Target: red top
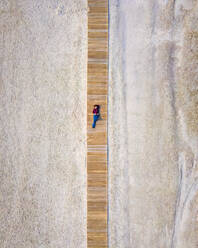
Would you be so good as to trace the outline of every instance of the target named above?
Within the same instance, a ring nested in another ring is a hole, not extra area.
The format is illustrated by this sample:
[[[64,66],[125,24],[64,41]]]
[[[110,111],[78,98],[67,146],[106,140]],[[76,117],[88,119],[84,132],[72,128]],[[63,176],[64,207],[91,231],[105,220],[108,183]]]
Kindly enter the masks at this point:
[[[93,114],[97,115],[98,113],[99,115],[99,109],[98,108],[94,109],[96,108],[93,109]]]

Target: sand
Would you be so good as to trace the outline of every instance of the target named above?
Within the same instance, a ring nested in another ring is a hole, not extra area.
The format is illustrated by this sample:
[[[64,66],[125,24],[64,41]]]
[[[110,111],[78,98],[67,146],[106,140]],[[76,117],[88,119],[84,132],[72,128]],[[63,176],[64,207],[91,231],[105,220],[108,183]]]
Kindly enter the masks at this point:
[[[1,73],[2,77],[0,85],[0,167],[1,171],[0,176],[0,214],[1,218],[0,229],[0,248],[41,248],[86,247],[86,75],[87,53],[87,3],[83,0],[63,0],[59,1],[53,0],[32,1],[16,0],[4,0],[0,2],[1,27]]]
[[[110,71],[109,102],[109,234],[110,248],[163,248],[196,248],[198,243],[198,224],[197,220],[198,206],[198,183],[197,176],[198,138],[197,79],[198,31],[197,26],[198,8],[197,1],[155,1],[139,0],[135,1],[125,0],[110,0]]]
[[[196,248],[198,244],[198,177],[197,158],[198,137],[197,82],[198,34],[197,21],[198,5],[196,0],[183,0],[179,1],[163,0],[110,0],[110,31],[109,100],[108,136],[109,150],[109,248]],[[83,0],[27,0],[4,0],[0,2],[1,58],[0,107],[0,215],[0,248],[86,248],[86,99],[87,35],[87,1]]]

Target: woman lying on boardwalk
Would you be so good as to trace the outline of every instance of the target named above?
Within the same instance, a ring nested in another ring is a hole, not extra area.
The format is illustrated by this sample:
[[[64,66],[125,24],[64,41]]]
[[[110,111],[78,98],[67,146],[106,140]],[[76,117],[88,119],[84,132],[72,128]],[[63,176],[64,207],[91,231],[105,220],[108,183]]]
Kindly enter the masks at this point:
[[[93,114],[93,121],[92,128],[95,128],[97,120],[99,119],[100,115],[100,106],[98,105],[94,105]]]

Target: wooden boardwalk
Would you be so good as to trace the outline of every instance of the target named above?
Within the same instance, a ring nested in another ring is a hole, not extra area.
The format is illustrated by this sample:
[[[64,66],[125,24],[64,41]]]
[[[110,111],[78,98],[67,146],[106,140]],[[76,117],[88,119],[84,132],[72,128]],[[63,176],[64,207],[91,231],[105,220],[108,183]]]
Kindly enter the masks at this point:
[[[88,5],[89,9],[88,16],[88,67],[87,90],[87,181],[87,248],[101,248],[108,247],[107,218],[107,208],[108,204],[107,197],[107,121],[107,105],[108,83],[108,0],[88,0]],[[94,103],[100,105],[101,119],[97,121],[95,130],[92,128],[93,116],[92,112]]]

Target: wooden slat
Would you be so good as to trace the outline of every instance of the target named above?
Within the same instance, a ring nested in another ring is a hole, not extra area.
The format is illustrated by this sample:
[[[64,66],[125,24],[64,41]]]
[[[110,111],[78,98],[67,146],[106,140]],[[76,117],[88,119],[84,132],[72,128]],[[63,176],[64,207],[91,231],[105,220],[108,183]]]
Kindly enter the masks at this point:
[[[107,24],[108,26],[108,16],[89,16],[88,21],[88,23],[99,24]]]
[[[87,91],[89,95],[95,95],[96,90],[98,94],[102,95],[107,94],[107,87],[101,86],[103,87],[96,87],[98,88],[90,86],[88,87],[88,91]]]
[[[107,195],[108,184],[107,175],[108,168],[107,167],[108,162],[107,159],[107,106],[108,84],[108,0],[88,0],[88,5],[89,9],[88,14],[88,61],[87,70],[88,74],[87,79],[87,248],[97,248],[108,247],[107,222],[108,218],[107,213],[108,200]],[[97,122],[95,130],[92,128],[93,116],[92,112],[94,103],[100,105],[101,117]]]

